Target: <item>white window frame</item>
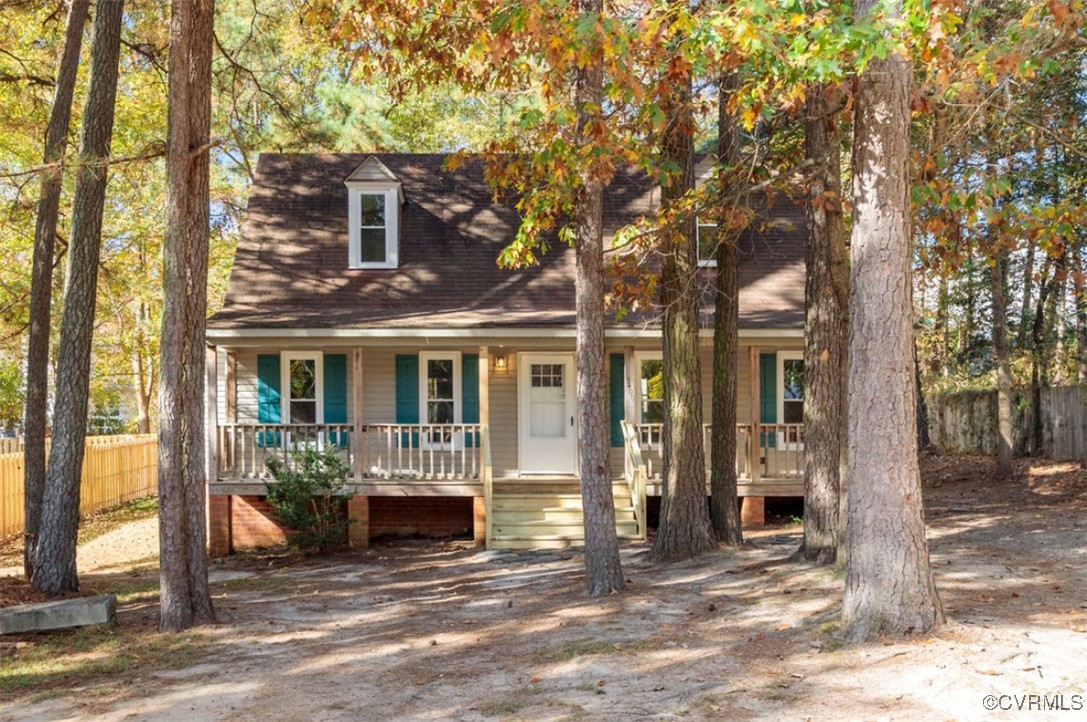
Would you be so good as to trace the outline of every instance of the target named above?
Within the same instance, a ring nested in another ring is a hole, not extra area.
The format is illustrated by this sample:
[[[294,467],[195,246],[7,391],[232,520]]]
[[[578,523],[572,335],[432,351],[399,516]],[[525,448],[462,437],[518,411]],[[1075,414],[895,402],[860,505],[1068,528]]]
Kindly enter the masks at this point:
[[[696,217],[695,227],[696,231],[696,248],[700,253],[697,255],[701,256],[701,246],[699,238],[702,226],[711,226],[718,229],[718,224],[714,223],[705,223]],[[698,266],[706,268],[716,268],[717,264],[716,258],[703,259],[700,257],[698,259]]]
[[[375,185],[371,182],[348,182],[349,196],[349,267],[353,269],[394,269],[398,267],[399,228],[400,222],[400,192],[398,187],[386,185]],[[362,195],[383,195],[385,202],[385,262],[363,262],[361,244],[361,199]]]
[[[785,403],[784,394],[784,366],[786,360],[795,360],[804,361],[804,350],[784,350],[777,352],[777,415],[778,423],[784,424],[784,407]],[[778,447],[793,450],[803,449],[803,443],[796,441],[788,442],[785,432],[778,432]],[[807,392],[805,387],[804,391],[805,397]]]
[[[634,385],[636,422],[637,424],[650,423],[642,421],[643,415],[643,400],[641,367],[643,361],[663,361],[663,356],[661,352],[653,351],[636,351],[633,356],[634,360],[635,381]]]
[[[420,423],[425,426],[429,423],[428,408],[429,399],[427,386],[428,374],[428,361],[435,360],[453,360],[453,388],[454,424],[462,424],[463,412],[462,381],[462,353],[458,351],[427,351],[419,353],[419,379]],[[424,431],[419,439],[423,449],[459,449],[463,441],[458,434],[452,434],[451,441],[442,441],[435,443],[429,439],[429,434]]]
[[[295,360],[313,360],[315,364],[315,386],[316,402],[315,423],[324,423],[323,351],[282,351],[281,356],[281,418],[285,424],[290,424],[290,392],[290,361]]]

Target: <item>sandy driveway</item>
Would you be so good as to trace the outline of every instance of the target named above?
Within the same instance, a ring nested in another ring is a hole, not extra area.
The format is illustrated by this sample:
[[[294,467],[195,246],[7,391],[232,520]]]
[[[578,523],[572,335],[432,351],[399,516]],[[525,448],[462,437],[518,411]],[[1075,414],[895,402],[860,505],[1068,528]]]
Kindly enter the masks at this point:
[[[1077,465],[1022,466],[1012,480],[995,480],[985,461],[935,458],[925,462],[932,557],[949,622],[930,637],[844,648],[835,635],[841,591],[840,573],[786,561],[797,540],[795,531],[761,535],[740,552],[720,551],[694,561],[662,567],[645,561],[645,546],[626,546],[623,557],[630,590],[603,600],[589,600],[580,593],[580,560],[575,553],[480,552],[460,542],[403,542],[319,561],[242,557],[215,565],[213,577],[220,624],[199,633],[212,642],[196,664],[173,670],[148,669],[36,703],[30,694],[0,705],[2,719],[306,720],[653,719],[892,720],[1087,719],[1087,482]],[[153,605],[127,608],[121,624],[153,622]]]

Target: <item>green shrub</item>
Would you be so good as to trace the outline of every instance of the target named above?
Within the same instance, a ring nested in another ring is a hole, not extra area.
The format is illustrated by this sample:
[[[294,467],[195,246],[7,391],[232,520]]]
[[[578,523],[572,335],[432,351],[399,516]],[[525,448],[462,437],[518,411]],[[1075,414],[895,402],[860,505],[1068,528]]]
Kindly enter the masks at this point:
[[[306,448],[292,452],[293,464],[289,467],[279,459],[269,459],[266,464],[277,483],[268,485],[268,500],[278,521],[296,533],[289,536],[289,543],[302,549],[322,552],[342,544],[349,521],[344,512],[344,502],[353,495],[344,490],[351,467],[341,458],[337,447],[330,446],[324,449]]]

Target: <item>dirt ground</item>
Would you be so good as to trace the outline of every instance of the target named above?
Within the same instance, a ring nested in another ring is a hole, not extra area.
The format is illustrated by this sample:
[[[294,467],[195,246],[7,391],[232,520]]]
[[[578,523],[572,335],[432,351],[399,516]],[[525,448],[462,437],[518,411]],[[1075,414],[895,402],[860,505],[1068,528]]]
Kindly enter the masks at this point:
[[[307,559],[281,552],[238,556],[213,564],[212,581],[220,624],[193,632],[176,664],[161,656],[111,675],[89,675],[74,682],[48,674],[0,687],[0,720],[89,719],[221,720],[240,719],[385,720],[578,719],[878,720],[1087,719],[1087,475],[1078,464],[1020,461],[1012,479],[997,479],[989,459],[930,455],[924,464],[930,551],[948,622],[931,636],[848,647],[837,638],[842,573],[787,560],[799,540],[797,525],[758,532],[741,551],[722,550],[685,564],[649,564],[645,545],[626,545],[622,553],[629,590],[598,601],[581,594],[581,557],[575,552],[484,552],[464,542],[401,541],[322,559]],[[96,540],[100,552],[86,553],[85,584],[105,588],[115,580],[153,581],[153,519],[126,525]],[[155,598],[144,591],[122,602],[117,633],[133,629],[155,639]],[[45,635],[0,638],[0,656],[27,654]]]

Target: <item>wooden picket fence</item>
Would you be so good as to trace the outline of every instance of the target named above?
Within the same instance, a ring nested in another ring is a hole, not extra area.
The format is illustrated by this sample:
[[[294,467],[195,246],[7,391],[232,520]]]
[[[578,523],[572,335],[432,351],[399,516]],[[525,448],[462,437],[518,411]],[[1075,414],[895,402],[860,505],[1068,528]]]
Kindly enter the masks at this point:
[[[1034,448],[1034,419],[1030,389],[1014,391],[1012,405],[1014,448],[1016,455],[1037,455],[1059,460],[1087,461],[1087,385],[1040,388],[1040,403],[1041,447]],[[934,396],[928,399],[929,431],[934,444],[950,451],[980,454],[995,454],[997,446],[997,392],[984,390]]]
[[[157,495],[158,456],[156,435],[118,435],[87,437],[82,469],[80,500],[80,515],[84,516],[134,500]],[[21,445],[10,444],[18,450],[0,454],[0,539],[22,531],[24,522],[23,469],[23,456]]]

